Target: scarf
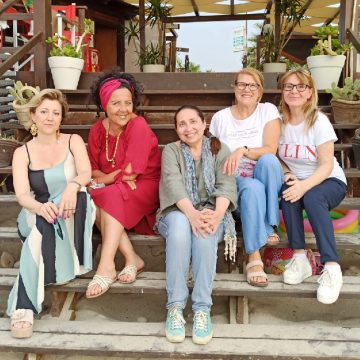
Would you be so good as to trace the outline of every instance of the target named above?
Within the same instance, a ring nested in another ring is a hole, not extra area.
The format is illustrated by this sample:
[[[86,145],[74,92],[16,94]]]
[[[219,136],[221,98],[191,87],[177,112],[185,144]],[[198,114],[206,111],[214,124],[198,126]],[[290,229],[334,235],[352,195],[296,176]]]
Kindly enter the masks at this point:
[[[195,166],[189,146],[182,142],[181,143],[181,150],[185,160],[186,171],[185,178],[185,187],[194,207],[196,208],[200,205],[205,205],[208,201],[202,202],[200,200],[198,188],[195,171]],[[212,195],[215,189],[215,180],[214,157],[211,152],[210,143],[210,139],[206,137],[203,137],[201,157],[201,170],[205,185],[206,193],[207,191],[208,199]],[[224,226],[224,233],[225,249],[224,251],[225,259],[229,259],[234,262],[235,260],[237,240],[234,220],[229,209],[225,213],[223,220]]]

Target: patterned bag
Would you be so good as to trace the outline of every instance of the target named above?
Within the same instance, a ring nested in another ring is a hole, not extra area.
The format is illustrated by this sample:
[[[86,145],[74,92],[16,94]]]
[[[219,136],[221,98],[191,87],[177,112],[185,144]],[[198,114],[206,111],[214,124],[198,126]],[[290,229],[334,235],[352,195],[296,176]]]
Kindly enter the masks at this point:
[[[265,272],[271,274],[279,275],[283,273],[285,269],[286,264],[290,261],[293,255],[293,250],[290,248],[275,248],[267,247],[264,251],[264,262]],[[312,268],[312,274],[315,275],[320,274],[323,267],[320,261],[320,256],[319,252],[314,252],[310,249],[306,249],[306,254]]]

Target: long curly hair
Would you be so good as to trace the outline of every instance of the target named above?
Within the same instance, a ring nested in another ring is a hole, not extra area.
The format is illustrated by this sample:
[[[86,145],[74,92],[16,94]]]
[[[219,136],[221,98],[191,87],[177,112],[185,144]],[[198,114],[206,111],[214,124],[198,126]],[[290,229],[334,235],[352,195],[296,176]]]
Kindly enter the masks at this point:
[[[120,68],[116,67],[105,72],[94,81],[91,87],[91,96],[93,101],[96,105],[98,109],[98,112],[104,111],[106,110],[102,108],[99,93],[100,88],[102,84],[111,79],[119,79],[119,80],[123,79],[128,82],[121,82],[121,86],[118,88],[127,88],[131,92],[132,96],[134,111],[135,113],[137,107],[140,103],[142,89],[140,85],[131,74],[122,72]]]

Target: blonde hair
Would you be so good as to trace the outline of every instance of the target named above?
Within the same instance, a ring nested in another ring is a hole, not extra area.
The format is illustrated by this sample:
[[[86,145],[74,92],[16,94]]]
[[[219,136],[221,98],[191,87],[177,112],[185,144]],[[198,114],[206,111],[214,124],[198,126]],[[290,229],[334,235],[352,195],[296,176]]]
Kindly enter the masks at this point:
[[[237,80],[239,75],[248,75],[252,77],[254,79],[255,83],[259,85],[259,90],[260,94],[258,102],[259,101],[260,101],[263,95],[264,89],[264,78],[261,72],[254,68],[248,67],[250,68],[245,68],[238,71],[236,75],[234,80],[234,84],[236,84]]]
[[[44,100],[49,99],[47,100],[58,101],[61,106],[62,112],[61,116],[61,120],[62,122],[65,118],[67,114],[68,110],[68,105],[64,94],[60,91],[56,89],[43,89],[30,100],[28,104],[29,112],[33,114],[34,114],[36,110]]]
[[[308,131],[314,124],[317,118],[318,109],[317,107],[318,99],[318,95],[316,87],[312,77],[308,71],[304,69],[295,69],[287,72],[281,77],[280,81],[281,89],[291,75],[296,75],[301,83],[306,85],[312,90],[311,95],[309,99],[303,106],[303,111],[305,119],[305,131]],[[291,115],[289,106],[285,101],[284,96],[284,92],[282,89],[281,99],[279,107],[282,114],[283,123],[286,124],[288,123]]]

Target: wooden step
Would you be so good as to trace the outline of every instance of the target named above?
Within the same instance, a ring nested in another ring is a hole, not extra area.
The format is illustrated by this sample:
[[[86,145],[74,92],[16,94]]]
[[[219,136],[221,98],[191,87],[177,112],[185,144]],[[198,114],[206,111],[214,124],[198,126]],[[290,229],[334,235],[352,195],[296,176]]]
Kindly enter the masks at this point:
[[[165,246],[165,240],[159,235],[141,235],[134,233],[128,233],[129,237],[134,246]],[[360,234],[340,234],[336,233],[335,236],[337,247],[343,249],[360,249]],[[0,227],[0,242],[3,241],[17,241],[20,246],[21,244],[16,226],[15,227]],[[314,235],[311,233],[305,233],[306,248],[317,249],[316,242]],[[280,244],[276,247],[290,247],[287,238],[287,234],[280,232],[279,234],[280,238]],[[100,234],[96,233],[92,236],[94,240],[100,242]],[[241,234],[238,234],[238,247],[242,247],[242,239]]]
[[[164,323],[150,323],[94,321],[35,320],[34,334],[31,338],[22,340],[11,338],[8,319],[0,319],[0,351],[7,352],[26,352],[46,354],[89,356],[96,358],[104,357],[167,358],[181,359],[185,358],[210,359],[239,359],[243,360],[294,359],[314,360],[323,359],[357,359],[360,352],[360,328],[355,328],[334,326],[330,327],[297,324],[290,326],[284,325],[278,326],[269,324],[261,325],[213,324],[214,334],[210,343],[205,346],[200,346],[193,343],[191,339],[191,323],[186,324],[186,338],[184,342],[179,344],[170,343],[166,340],[164,330]]]
[[[283,282],[282,276],[278,275],[268,275],[269,279],[269,285],[265,288],[261,288],[252,286],[247,283],[245,274],[236,273],[217,273],[214,281],[212,295],[217,296],[250,296],[273,297],[290,297],[315,298],[318,285],[317,280],[320,276],[312,276],[299,285],[288,285]],[[129,284],[124,284],[116,281],[109,290],[109,293],[118,294],[166,294],[166,274],[162,272],[143,272],[138,275],[136,282]],[[45,288],[51,291],[85,293],[89,282],[94,274],[94,271],[90,273],[83,275],[64,285],[50,285]],[[343,286],[341,290],[340,298],[358,298],[360,295],[360,276],[343,276]],[[9,290],[15,282],[18,270],[14,269],[0,268],[0,290]],[[188,286],[192,288],[191,281]]]

